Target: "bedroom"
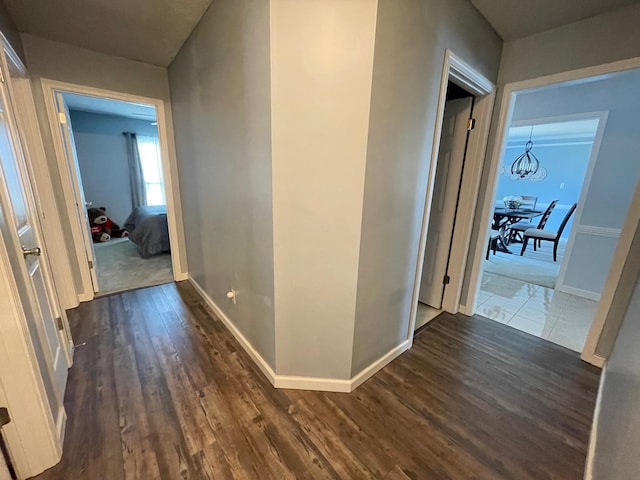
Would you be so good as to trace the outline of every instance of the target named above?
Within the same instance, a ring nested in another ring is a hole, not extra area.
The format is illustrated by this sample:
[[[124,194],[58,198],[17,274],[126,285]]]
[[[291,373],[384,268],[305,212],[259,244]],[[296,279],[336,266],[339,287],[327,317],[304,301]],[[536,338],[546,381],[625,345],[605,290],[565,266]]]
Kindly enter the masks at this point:
[[[166,199],[158,135],[156,111],[153,106],[82,95],[65,92],[58,96],[58,102],[68,110],[69,138],[75,150],[75,162],[71,162],[69,170],[78,205],[86,205],[77,212],[84,217],[83,242],[89,262],[93,256],[92,284],[96,295],[104,295],[173,281],[173,276],[166,211]]]

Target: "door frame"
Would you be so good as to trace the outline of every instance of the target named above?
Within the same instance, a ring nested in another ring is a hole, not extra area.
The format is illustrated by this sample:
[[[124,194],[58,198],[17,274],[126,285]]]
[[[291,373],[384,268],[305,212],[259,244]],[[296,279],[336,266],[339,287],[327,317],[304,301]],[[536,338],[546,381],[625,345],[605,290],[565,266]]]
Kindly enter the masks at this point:
[[[34,476],[58,462],[62,453],[62,443],[66,418],[63,407],[61,414],[64,418],[54,419],[46,397],[45,389],[39,370],[35,353],[12,269],[9,260],[9,255],[4,239],[0,236],[0,309],[3,313],[0,325],[0,402],[9,408],[12,421],[1,429],[18,478],[25,478]],[[5,37],[0,32],[0,41],[2,45],[0,60],[5,77],[6,89],[8,95],[7,108],[15,121],[9,123],[8,127],[13,141],[17,141],[18,155],[22,155],[21,134],[15,130],[20,128],[15,113],[15,103],[12,97],[10,70],[26,76],[26,68]],[[29,198],[30,208],[37,212],[35,208],[33,198]],[[40,226],[37,220],[32,228],[39,230]],[[57,307],[55,299],[51,299],[53,308]],[[33,183],[28,185],[33,189]],[[28,167],[29,161],[25,158]]]
[[[408,335],[409,347],[413,341],[422,271],[426,248],[426,242],[440,142],[445,107],[448,82],[452,81],[474,95],[475,99],[472,114],[476,121],[476,128],[470,131],[465,159],[465,167],[462,178],[455,228],[452,238],[448,271],[451,280],[445,289],[442,305],[442,309],[452,313],[458,313],[471,235],[473,215],[476,207],[482,174],[482,167],[485,156],[495,98],[495,85],[450,49],[446,49],[444,59],[435,124],[424,208],[419,242],[419,246],[412,297]]]
[[[615,62],[504,84],[497,124],[493,151],[484,163],[487,170],[486,186],[482,196],[482,207],[478,214],[480,218],[477,239],[473,254],[473,264],[469,273],[469,286],[466,297],[461,300],[461,311],[469,316],[474,314],[480,289],[484,255],[491,222],[497,183],[497,174],[504,151],[507,130],[512,118],[516,92],[536,89],[572,81],[577,81],[593,77],[640,68],[640,56]],[[602,297],[592,324],[591,329],[581,355],[582,359],[594,365],[602,367],[609,352],[598,351],[598,344],[611,308],[615,290],[606,294],[603,290]],[[616,249],[607,281],[617,286],[623,272],[621,267],[631,255],[631,251],[623,246],[631,244],[635,230],[627,225],[638,213],[635,208],[640,208],[640,202],[632,202],[623,228],[618,241],[620,248]]]
[[[86,256],[82,240],[84,225],[79,219],[84,216],[83,206],[77,205],[72,184],[72,177],[76,173],[68,163],[59,126],[58,113],[55,102],[55,92],[61,92],[92,96],[120,101],[146,104],[155,107],[158,126],[158,136],[161,152],[161,158],[164,181],[170,244],[172,251],[172,268],[175,281],[186,280],[188,275],[182,218],[176,154],[171,147],[170,139],[173,135],[173,127],[167,117],[164,101],[160,99],[118,92],[44,78],[40,80],[43,92],[46,111],[52,134],[55,152],[65,200],[65,208],[70,219],[78,219],[71,222],[72,235],[76,259],[82,275],[83,292],[78,293],[79,302],[94,299],[94,294],[89,267],[86,263]]]

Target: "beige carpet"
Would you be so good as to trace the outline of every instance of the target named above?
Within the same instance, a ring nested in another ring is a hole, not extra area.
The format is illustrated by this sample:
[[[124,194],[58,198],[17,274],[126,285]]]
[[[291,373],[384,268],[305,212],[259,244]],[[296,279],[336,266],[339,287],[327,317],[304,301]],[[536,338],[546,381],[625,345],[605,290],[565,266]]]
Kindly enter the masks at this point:
[[[559,245],[557,262],[553,262],[553,244],[549,242],[543,242],[542,247],[535,252],[530,244],[522,257],[520,256],[521,244],[511,244],[509,249],[515,253],[509,254],[498,252],[495,256],[491,253],[488,261],[484,260],[484,271],[498,275],[549,288],[555,288],[556,281],[558,276],[565,248],[567,242],[561,242]]]
[[[169,253],[157,255],[148,259],[144,259],[138,254],[136,245],[126,238],[122,238],[103,243],[95,244],[96,261],[99,291],[97,295],[101,295],[172,282],[173,276],[171,261],[171,257]]]

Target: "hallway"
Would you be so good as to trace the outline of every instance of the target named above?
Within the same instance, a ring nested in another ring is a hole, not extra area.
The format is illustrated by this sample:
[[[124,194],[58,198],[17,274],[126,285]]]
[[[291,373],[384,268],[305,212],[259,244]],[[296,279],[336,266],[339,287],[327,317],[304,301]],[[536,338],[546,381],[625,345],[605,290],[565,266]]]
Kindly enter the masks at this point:
[[[599,373],[562,348],[485,319],[443,315],[417,334],[413,348],[351,394],[343,394],[273,389],[223,325],[206,308],[187,282],[158,286],[97,299],[73,311],[70,319],[77,348],[64,403],[69,416],[62,463],[35,478],[42,480],[66,478],[82,479],[273,478],[397,479],[426,478],[541,479],[546,478],[581,479]]]

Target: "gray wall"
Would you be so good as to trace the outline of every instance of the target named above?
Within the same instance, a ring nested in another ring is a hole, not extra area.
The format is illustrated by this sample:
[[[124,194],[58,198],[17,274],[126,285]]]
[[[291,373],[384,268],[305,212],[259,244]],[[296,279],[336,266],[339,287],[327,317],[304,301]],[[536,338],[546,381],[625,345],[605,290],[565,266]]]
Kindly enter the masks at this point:
[[[169,74],[175,119],[177,151],[180,159],[180,174],[186,242],[190,274],[225,312],[241,332],[273,368],[275,362],[273,267],[273,249],[271,167],[269,2],[265,0],[220,0],[214,2],[170,66]],[[238,302],[235,306],[224,296],[231,287],[238,290]]]
[[[369,133],[362,226],[352,374],[357,373],[377,358],[402,342],[407,336],[411,299],[418,254],[418,243],[422,220],[440,84],[446,47],[451,50],[491,80],[496,80],[502,42],[482,16],[466,1],[380,0],[378,8]]]
[[[82,48],[41,38],[28,34],[20,34],[24,49],[27,68],[32,78],[34,97],[51,177],[59,211],[65,211],[65,202],[71,200],[65,199],[62,189],[61,177],[57,164],[52,136],[44,104],[44,96],[40,84],[40,79],[44,78],[163,100],[168,124],[172,126],[172,118],[167,69],[139,62],[95,52]],[[71,236],[64,235],[64,241],[70,261],[76,291],[82,292],[80,271]],[[169,129],[168,148],[171,156],[175,155],[173,132]],[[66,215],[62,215],[62,232],[69,232],[71,224]],[[176,198],[176,205],[178,226],[182,224],[180,198]],[[182,264],[186,265],[186,258],[181,258]],[[181,229],[177,236],[182,237]],[[177,177],[177,172],[172,175]]]
[[[608,63],[640,56],[640,36],[636,34],[637,26],[640,22],[640,4],[639,4],[513,41],[504,43],[498,83],[498,92],[487,149],[486,159],[492,158],[494,149],[501,147],[495,144],[498,125],[497,121],[501,108],[501,92],[505,84]],[[477,206],[472,235],[471,245],[477,245],[480,230],[481,214],[484,204],[481,198]],[[465,278],[462,294],[462,303],[471,303],[472,299],[468,299],[469,278]],[[485,191],[488,180],[488,171],[484,170],[480,191]],[[475,260],[473,255],[469,255],[466,268],[469,273]]]
[[[640,444],[640,352],[640,282],[636,282],[635,291],[620,330],[611,355],[607,362],[602,380],[590,446],[594,453],[589,456],[586,480],[628,480],[637,479],[640,471],[640,456],[637,449]]]
[[[95,207],[106,207],[108,216],[122,227],[132,208],[126,139],[121,133],[126,131],[146,136],[157,137],[157,128],[148,121],[117,116],[76,111],[71,110],[70,115],[81,174],[84,192],[86,200],[92,202]]]
[[[561,72],[598,65],[635,57],[640,55],[640,37],[637,33],[637,27],[640,20],[640,3],[622,9],[520,39],[505,43],[500,67],[499,84],[503,85],[507,83],[539,77]]]

